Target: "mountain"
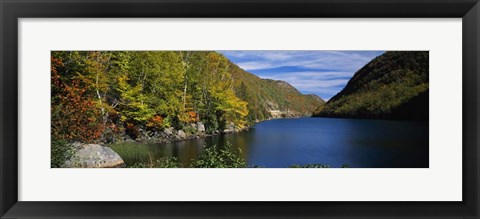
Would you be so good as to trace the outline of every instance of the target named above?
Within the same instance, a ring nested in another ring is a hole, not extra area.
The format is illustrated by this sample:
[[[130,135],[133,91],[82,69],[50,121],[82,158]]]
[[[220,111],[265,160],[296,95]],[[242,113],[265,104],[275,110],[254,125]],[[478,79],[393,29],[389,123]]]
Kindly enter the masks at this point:
[[[389,51],[377,57],[357,71],[347,84],[344,89],[329,100],[325,105],[318,108],[314,111],[314,116],[327,117],[368,118],[387,119],[428,120],[428,107],[429,51]]]
[[[406,102],[393,110],[389,118],[393,119],[406,120],[428,120],[429,104],[429,91],[428,89],[411,98]]]
[[[317,95],[313,94],[307,94],[306,96],[315,100],[316,101],[317,101],[323,105],[324,103],[325,105],[325,102],[322,98]]]
[[[242,69],[233,63],[230,63],[229,71],[237,82],[236,85],[236,95],[241,99],[248,103],[248,112],[247,120],[251,123],[272,118],[289,117],[311,116],[314,110],[325,103],[323,99],[313,94],[304,95],[294,87],[285,81],[268,79],[263,79]]]

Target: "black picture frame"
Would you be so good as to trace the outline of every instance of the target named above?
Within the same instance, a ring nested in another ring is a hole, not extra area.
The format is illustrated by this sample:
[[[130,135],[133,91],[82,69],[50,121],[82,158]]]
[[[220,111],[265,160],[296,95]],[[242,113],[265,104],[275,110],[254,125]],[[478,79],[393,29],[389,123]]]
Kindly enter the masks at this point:
[[[1,53],[0,96],[0,145],[0,217],[5,218],[117,218],[246,218],[375,218],[480,218],[479,204],[479,140],[478,136],[479,116],[479,57],[480,6],[477,0],[255,0],[121,0],[117,1],[99,0],[0,0],[1,30],[0,49]],[[18,18],[72,18],[74,17],[104,18],[165,17],[208,17],[219,18],[234,17],[283,18],[308,17],[389,18],[396,17],[415,18],[462,18],[463,50],[463,86],[462,90],[463,112],[463,202],[457,202],[28,202],[18,201],[18,79]]]

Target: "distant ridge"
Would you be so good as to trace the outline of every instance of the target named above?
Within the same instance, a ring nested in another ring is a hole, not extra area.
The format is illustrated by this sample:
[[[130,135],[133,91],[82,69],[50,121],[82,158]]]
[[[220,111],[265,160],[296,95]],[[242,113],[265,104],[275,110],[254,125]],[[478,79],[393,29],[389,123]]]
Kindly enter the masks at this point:
[[[294,87],[285,81],[259,78],[259,77],[242,69],[234,63],[230,63],[229,71],[237,82],[235,88],[237,96],[248,103],[248,111],[249,109],[248,119],[251,123],[272,118],[289,117],[311,116],[314,110],[325,103],[323,99],[316,95],[312,94],[304,95]]]
[[[367,118],[390,119],[417,120],[428,121],[428,95],[429,51],[391,51],[379,56],[371,61],[360,69],[355,74],[349,81],[343,90],[330,99],[324,106],[321,106],[315,110],[314,116],[327,117]]]

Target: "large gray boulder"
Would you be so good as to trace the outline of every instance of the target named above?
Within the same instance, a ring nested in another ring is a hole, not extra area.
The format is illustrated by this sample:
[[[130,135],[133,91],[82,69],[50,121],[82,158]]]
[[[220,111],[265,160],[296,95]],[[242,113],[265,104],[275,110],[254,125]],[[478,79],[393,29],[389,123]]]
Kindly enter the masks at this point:
[[[69,168],[110,168],[125,167],[125,164],[122,158],[114,151],[112,149],[95,144],[84,144],[70,159],[65,162],[64,167]]]

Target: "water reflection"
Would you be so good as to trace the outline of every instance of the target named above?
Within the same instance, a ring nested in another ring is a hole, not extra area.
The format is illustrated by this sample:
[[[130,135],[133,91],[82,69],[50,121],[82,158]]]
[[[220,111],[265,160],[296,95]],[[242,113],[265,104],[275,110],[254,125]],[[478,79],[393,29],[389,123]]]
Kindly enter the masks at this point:
[[[240,148],[249,165],[255,165],[274,168],[281,167],[287,167],[293,164],[325,164],[335,167],[339,167],[343,164],[347,164],[352,167],[428,167],[428,123],[396,121],[345,119],[319,118],[300,118],[298,119],[279,119],[262,122],[257,124],[247,132],[216,136],[180,142],[152,145],[152,147],[161,150],[155,150],[156,156],[173,156],[178,157],[179,161],[187,167],[192,160],[197,159],[202,152],[204,145],[210,146],[215,144],[221,146],[227,142],[231,143],[233,149]]]

